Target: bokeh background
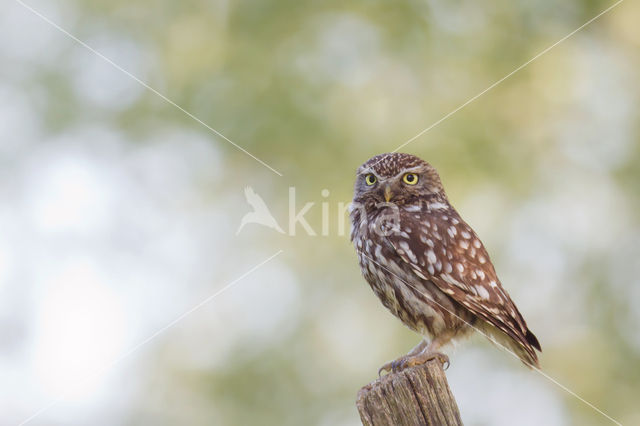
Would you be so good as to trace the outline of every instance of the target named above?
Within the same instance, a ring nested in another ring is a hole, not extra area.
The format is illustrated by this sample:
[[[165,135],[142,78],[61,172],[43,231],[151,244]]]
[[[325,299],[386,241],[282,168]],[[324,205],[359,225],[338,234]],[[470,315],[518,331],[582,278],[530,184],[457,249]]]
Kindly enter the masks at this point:
[[[203,0],[146,2],[138,0],[25,0],[30,6],[282,173],[280,177],[15,1],[7,0],[0,7],[0,424],[69,425],[357,425],[356,390],[375,378],[379,365],[408,351],[418,340],[382,307],[361,277],[348,235],[340,235],[340,204],[350,201],[355,168],[374,154],[392,150],[605,9],[612,1],[362,1]],[[623,424],[640,424],[640,114],[640,3],[627,0],[404,148],[438,167],[453,204],[483,238],[502,280],[543,345],[543,371]],[[466,425],[596,425],[613,423],[565,391],[478,337],[455,349],[447,375]],[[305,217],[318,235],[310,237],[300,225],[294,237],[252,224],[235,236],[241,217],[251,209],[244,199],[244,186],[254,187],[286,230],[289,213],[289,187],[295,187],[297,212],[308,202],[315,203]],[[208,298],[281,249],[282,253],[214,298]],[[328,235],[322,235],[323,203],[327,204]]]

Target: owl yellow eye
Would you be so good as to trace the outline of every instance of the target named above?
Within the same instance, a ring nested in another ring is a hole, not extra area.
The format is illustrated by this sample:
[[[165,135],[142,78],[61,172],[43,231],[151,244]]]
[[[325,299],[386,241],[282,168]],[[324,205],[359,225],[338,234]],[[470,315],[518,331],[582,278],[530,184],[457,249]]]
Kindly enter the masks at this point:
[[[403,182],[409,185],[413,185],[417,184],[418,180],[418,175],[417,175],[413,173],[405,173],[403,177]]]
[[[377,179],[375,175],[371,174],[367,174],[365,177],[365,181],[368,186],[374,185],[376,183]]]

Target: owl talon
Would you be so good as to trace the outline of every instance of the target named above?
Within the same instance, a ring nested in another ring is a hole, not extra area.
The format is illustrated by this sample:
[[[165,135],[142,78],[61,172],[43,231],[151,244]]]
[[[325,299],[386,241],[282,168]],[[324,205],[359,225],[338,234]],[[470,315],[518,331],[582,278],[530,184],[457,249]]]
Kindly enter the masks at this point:
[[[421,353],[412,357],[406,362],[411,366],[420,365],[424,364],[429,361],[436,359],[442,364],[444,370],[448,370],[450,363],[449,358],[447,355],[440,352],[424,352],[426,353]]]
[[[386,363],[378,369],[379,378],[382,372],[395,373],[401,371],[406,367],[406,363],[409,356],[404,356],[394,360]]]
[[[391,371],[391,363],[385,363],[384,365],[379,368],[378,373],[379,378],[382,377],[382,372],[386,372],[387,373]]]
[[[404,365],[406,362],[405,356],[396,360],[391,363],[392,370],[394,373],[402,370]]]
[[[425,364],[429,361],[436,359],[443,365],[443,369],[447,370],[450,365],[449,357],[443,353],[437,352],[429,352],[425,353],[421,353],[416,355],[407,355],[386,363],[378,370],[379,377],[381,377],[383,371],[390,373],[397,373],[407,368]]]
[[[382,373],[384,372],[387,373],[391,373],[393,370],[393,365],[392,367],[393,362],[388,362],[379,368],[378,373],[379,377],[382,377]]]
[[[434,357],[430,359],[437,359],[442,365],[444,370],[448,369],[450,365],[450,361],[448,356],[444,354],[439,352],[436,352],[432,354],[433,356]]]
[[[448,370],[450,363],[449,359],[445,354],[445,358],[444,360],[440,360],[443,366],[443,370]]]

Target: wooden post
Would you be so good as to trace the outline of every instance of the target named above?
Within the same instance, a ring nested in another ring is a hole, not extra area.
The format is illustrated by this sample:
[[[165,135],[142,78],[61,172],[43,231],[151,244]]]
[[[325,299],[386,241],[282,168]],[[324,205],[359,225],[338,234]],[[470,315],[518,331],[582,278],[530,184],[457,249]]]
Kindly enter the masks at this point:
[[[363,387],[358,393],[356,405],[364,426],[392,426],[401,425],[406,426],[423,425],[436,426],[445,425],[460,426],[462,423],[457,405],[449,388],[442,364],[437,359],[422,365],[413,367],[400,372],[386,375]]]

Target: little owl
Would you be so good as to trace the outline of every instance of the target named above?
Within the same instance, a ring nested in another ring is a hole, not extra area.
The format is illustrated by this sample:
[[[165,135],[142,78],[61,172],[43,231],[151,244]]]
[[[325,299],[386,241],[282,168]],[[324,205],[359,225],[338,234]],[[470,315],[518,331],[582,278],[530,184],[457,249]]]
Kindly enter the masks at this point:
[[[475,232],[463,220],[449,202],[437,172],[430,164],[412,155],[400,153],[389,153],[375,156],[360,166],[357,172],[351,215],[352,226],[351,237],[357,252],[362,273],[384,306],[412,330],[423,336],[423,340],[405,356],[381,366],[381,371],[397,371],[438,358],[444,363],[449,360],[438,350],[453,340],[467,336],[475,329],[514,353],[528,366],[538,367],[536,349],[541,352],[541,347],[508,294],[502,287],[488,254]]]

